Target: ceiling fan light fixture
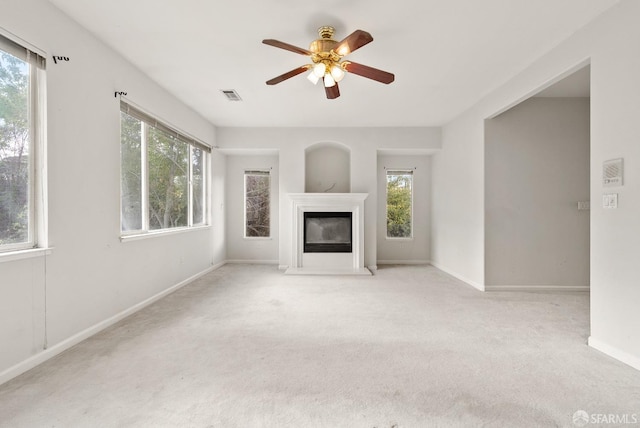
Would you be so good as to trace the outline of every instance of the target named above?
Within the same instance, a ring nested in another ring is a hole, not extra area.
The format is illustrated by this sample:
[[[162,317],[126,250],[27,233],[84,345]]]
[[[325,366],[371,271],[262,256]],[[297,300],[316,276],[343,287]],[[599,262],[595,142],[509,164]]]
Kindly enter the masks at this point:
[[[324,63],[318,62],[320,63],[316,63],[313,67],[313,72],[318,78],[323,77],[326,73],[326,67]]]
[[[320,77],[315,74],[314,70],[313,70],[308,74],[307,78],[310,82],[314,84],[314,85],[317,84],[320,78]]]
[[[343,60],[343,56],[351,53],[373,41],[372,35],[363,30],[357,29],[339,42],[332,38],[335,30],[332,26],[323,26],[318,31],[319,37],[310,44],[309,49],[305,49],[274,39],[263,39],[263,44],[307,56],[311,62],[266,81],[266,85],[275,85],[305,72],[311,72],[305,77],[315,85],[322,77],[327,99],[335,99],[341,95],[337,85],[344,77],[347,72],[385,84],[393,83],[395,76],[391,73],[347,60]]]
[[[343,45],[337,50],[337,54],[341,56],[345,56],[352,52],[350,50],[348,46],[349,45]]]
[[[335,81],[335,82],[339,82],[344,78],[345,74],[344,70],[342,68],[339,64],[334,64],[331,68],[331,75]]]
[[[324,77],[324,86],[327,87],[331,87],[335,86],[336,82],[330,73],[326,73]]]

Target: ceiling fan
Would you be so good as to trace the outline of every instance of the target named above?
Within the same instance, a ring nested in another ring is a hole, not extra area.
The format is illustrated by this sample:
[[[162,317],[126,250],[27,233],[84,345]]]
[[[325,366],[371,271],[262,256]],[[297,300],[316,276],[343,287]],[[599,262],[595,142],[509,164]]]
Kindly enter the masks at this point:
[[[265,44],[310,57],[312,63],[304,65],[267,81],[266,85],[274,85],[307,71],[312,70],[307,77],[314,85],[322,78],[324,85],[327,99],[334,99],[340,96],[338,85],[347,71],[382,83],[388,84],[394,81],[394,74],[343,59],[344,56],[373,41],[373,37],[367,32],[362,30],[357,30],[339,42],[333,39],[335,29],[330,26],[323,26],[318,29],[319,38],[310,44],[309,50],[297,47],[287,43],[272,39],[266,39],[261,42]]]

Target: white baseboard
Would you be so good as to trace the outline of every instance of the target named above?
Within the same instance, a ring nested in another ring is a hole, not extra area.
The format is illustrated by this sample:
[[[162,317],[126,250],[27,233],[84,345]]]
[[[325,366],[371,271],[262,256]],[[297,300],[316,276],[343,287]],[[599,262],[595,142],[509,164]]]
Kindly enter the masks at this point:
[[[379,260],[376,262],[380,265],[427,265],[431,263],[427,260]]]
[[[52,358],[75,345],[109,327],[127,317],[161,299],[210,272],[225,264],[219,263],[205,270],[190,277],[141,302],[70,337],[54,345],[1,372],[0,373],[0,385],[14,378]]]
[[[533,292],[537,291],[556,292],[590,292],[590,286],[572,286],[550,285],[485,285],[485,291],[512,291]]]
[[[593,336],[590,336],[588,340],[588,345],[593,348],[605,354],[630,366],[640,371],[640,357],[632,355],[615,347],[609,345],[604,342],[594,338]]]
[[[280,265],[279,263],[278,268],[278,270],[283,271],[287,270],[290,267],[287,265]]]
[[[273,264],[278,265],[280,261],[276,260],[255,260],[235,259],[228,259],[225,263],[232,264],[266,264],[271,265]]]
[[[225,265],[226,263],[226,261],[223,261],[216,264],[213,264],[212,267],[207,270],[207,272],[209,272],[217,269]]]
[[[436,262],[431,261],[430,264],[440,270],[466,283],[476,289],[480,291],[485,291],[485,287],[483,284],[470,280],[443,266]]]

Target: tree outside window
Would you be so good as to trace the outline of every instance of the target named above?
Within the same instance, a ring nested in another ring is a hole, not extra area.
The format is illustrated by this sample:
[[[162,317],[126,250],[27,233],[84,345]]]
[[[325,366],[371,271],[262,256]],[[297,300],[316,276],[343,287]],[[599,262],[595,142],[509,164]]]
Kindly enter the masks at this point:
[[[412,193],[413,175],[412,171],[387,171],[386,177],[387,181],[386,220],[387,238],[412,238]]]
[[[31,132],[32,128],[30,97],[33,86],[31,64],[2,50],[3,43],[0,43],[0,250],[27,248],[35,245],[32,228],[33,214],[33,144]]]
[[[206,178],[207,150],[183,135],[123,102],[121,116],[121,230],[126,233],[142,232],[194,226],[206,224]]]
[[[245,237],[270,237],[270,175],[268,171],[245,171]]]

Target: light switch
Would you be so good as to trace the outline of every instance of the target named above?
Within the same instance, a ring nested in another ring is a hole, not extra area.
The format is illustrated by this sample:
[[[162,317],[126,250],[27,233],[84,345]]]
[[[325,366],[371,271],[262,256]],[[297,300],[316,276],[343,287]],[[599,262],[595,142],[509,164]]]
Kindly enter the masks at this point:
[[[616,209],[618,204],[618,196],[617,192],[612,194],[603,194],[603,207],[609,209]]]

